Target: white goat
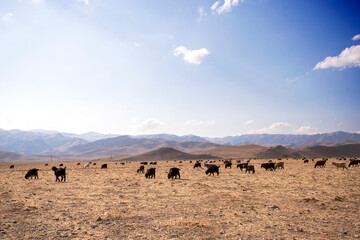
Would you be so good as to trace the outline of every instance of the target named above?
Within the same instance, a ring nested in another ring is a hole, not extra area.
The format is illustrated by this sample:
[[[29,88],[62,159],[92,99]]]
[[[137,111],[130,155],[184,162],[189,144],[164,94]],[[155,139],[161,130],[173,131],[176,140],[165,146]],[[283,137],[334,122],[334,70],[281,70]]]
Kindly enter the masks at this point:
[[[333,162],[332,165],[334,165],[338,168],[337,169],[341,168],[345,169],[349,170],[348,169],[345,164],[347,163],[341,162],[343,163],[337,162]]]
[[[84,168],[88,168],[90,165],[90,163],[86,163],[84,166]]]

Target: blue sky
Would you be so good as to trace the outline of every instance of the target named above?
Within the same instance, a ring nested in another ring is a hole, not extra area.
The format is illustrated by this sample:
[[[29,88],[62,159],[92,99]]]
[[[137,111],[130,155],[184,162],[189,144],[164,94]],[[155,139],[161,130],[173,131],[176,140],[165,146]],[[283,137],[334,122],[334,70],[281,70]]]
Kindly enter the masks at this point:
[[[360,34],[360,4],[356,1],[341,0],[336,1],[240,0],[193,0],[189,1],[179,0],[126,1],[118,0],[2,0],[0,7],[0,128],[29,130],[34,129],[54,130],[78,133],[93,131],[105,133],[130,134],[169,133],[181,135],[190,134],[213,137],[253,133],[320,133],[342,130],[352,132],[360,132]]]

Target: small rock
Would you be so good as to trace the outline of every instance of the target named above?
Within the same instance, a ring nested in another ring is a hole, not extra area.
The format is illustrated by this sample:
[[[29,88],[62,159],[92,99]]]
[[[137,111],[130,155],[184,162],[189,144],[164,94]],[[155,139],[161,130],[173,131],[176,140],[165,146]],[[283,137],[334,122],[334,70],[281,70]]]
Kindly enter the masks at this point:
[[[92,236],[96,235],[93,233],[88,234],[91,236]]]
[[[272,205],[274,206],[270,206],[269,208],[279,210],[280,208],[276,205]]]
[[[58,221],[60,219],[58,218],[53,218],[53,220]]]
[[[16,222],[18,221],[13,221],[14,224],[18,223]]]
[[[105,225],[110,225],[112,223],[110,222],[106,222]]]
[[[346,231],[342,234],[347,235],[348,233]]]
[[[96,228],[96,225],[91,225],[91,229],[92,227],[93,229]]]
[[[175,234],[174,234],[169,237],[171,238],[175,238],[179,236]]]
[[[95,221],[102,221],[102,218],[101,217],[97,217],[99,218]]]
[[[78,227],[77,230],[81,230],[81,227]]]

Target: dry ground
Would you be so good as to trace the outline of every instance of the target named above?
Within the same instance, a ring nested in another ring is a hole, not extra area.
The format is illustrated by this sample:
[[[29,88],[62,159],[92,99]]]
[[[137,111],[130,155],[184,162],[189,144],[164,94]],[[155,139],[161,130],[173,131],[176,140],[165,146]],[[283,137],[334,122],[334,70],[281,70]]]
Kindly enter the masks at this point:
[[[100,169],[99,163],[89,169],[85,169],[74,162],[66,163],[68,180],[64,183],[56,183],[54,173],[49,170],[52,165],[45,167],[43,163],[31,164],[15,164],[15,170],[8,169],[10,164],[0,164],[0,239],[355,239],[360,238],[360,166],[345,170],[338,170],[329,163],[325,169],[313,169],[313,163],[307,164],[294,160],[285,160],[285,170],[270,172],[260,169],[260,163],[266,160],[255,160],[256,174],[246,174],[235,168],[227,169],[221,166],[219,176],[206,176],[203,170],[192,169],[193,165],[188,162],[158,162],[156,179],[145,179],[144,175],[135,173],[140,163],[136,162],[123,165],[108,162],[109,169]],[[181,180],[168,180],[166,173],[171,166],[181,168]],[[27,169],[40,168],[39,179],[26,180],[24,176]]]

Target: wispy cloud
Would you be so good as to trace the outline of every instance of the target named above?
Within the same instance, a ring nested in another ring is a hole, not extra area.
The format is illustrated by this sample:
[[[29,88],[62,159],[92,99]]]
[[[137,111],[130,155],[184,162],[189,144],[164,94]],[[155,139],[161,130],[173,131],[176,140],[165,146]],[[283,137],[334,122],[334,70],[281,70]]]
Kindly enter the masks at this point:
[[[154,129],[164,124],[164,123],[155,118],[150,118],[145,120],[139,124],[136,125],[135,128],[140,131],[146,131]]]
[[[277,131],[278,130],[282,130],[290,127],[290,125],[289,123],[281,122],[278,122],[271,124],[269,127],[257,129],[253,129],[247,132],[249,134],[253,134],[268,133],[272,133]]]
[[[209,52],[206,48],[202,48],[197,50],[188,50],[186,47],[182,46],[178,46],[174,51],[174,55],[176,56],[183,55],[186,62],[194,64],[200,64],[205,56],[209,54]]]
[[[243,123],[246,125],[248,125],[253,123],[255,121],[253,120],[249,120]]]
[[[300,133],[314,133],[318,131],[318,130],[309,126],[303,126],[299,127],[299,128],[295,130],[295,132]]]
[[[216,121],[214,120],[203,121],[197,120],[189,120],[184,124],[187,125],[197,125],[212,126],[216,124]]]
[[[13,13],[9,12],[5,14],[4,13],[3,20],[6,22],[10,21],[13,17]]]
[[[207,14],[201,6],[198,10],[200,17],[208,16],[207,15]]]
[[[360,34],[358,34],[356,35],[352,38],[353,41],[360,40]]]
[[[239,4],[239,0],[224,0],[224,1],[223,5],[220,5],[220,1],[216,1],[211,7],[212,13],[215,14],[221,14],[226,12],[230,12],[232,7],[237,6]],[[240,1],[243,2],[243,1],[244,0]]]
[[[137,42],[134,42],[134,46],[137,47],[141,47],[141,44]]]
[[[44,0],[33,0],[31,1],[35,4],[38,4],[42,2]]]
[[[89,4],[89,0],[77,0],[78,2],[82,2],[86,4],[87,6]]]

